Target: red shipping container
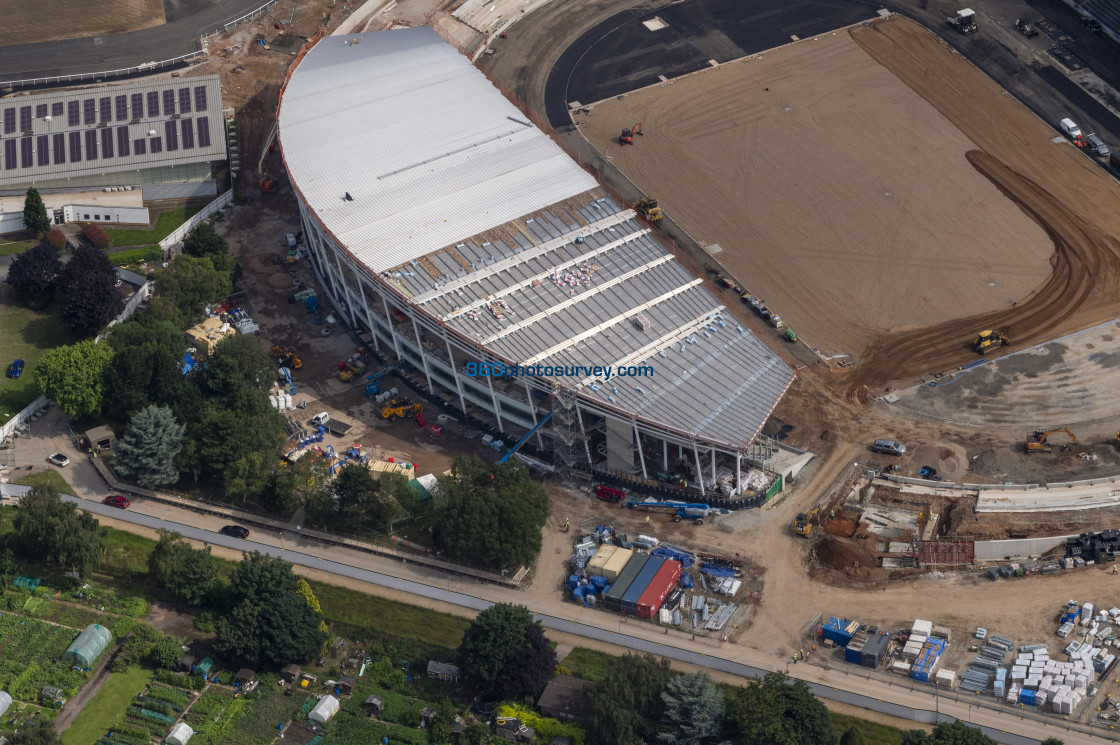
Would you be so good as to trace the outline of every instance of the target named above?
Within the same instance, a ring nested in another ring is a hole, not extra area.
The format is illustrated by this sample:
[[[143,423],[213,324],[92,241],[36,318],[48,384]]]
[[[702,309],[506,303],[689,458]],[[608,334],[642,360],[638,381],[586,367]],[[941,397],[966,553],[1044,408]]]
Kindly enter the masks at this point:
[[[652,619],[679,578],[682,571],[681,564],[673,560],[666,560],[649,584],[636,604],[636,614],[638,618]]]

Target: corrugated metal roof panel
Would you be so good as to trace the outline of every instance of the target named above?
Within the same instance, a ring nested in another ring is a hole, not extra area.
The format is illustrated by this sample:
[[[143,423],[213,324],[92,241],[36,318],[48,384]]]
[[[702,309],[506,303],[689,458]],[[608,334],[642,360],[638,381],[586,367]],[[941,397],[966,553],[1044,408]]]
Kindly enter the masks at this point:
[[[542,132],[524,120],[522,113],[430,27],[324,38],[309,52],[290,79],[281,102],[278,131],[288,170],[308,205],[327,228],[373,271],[382,272],[595,187],[597,183]]]

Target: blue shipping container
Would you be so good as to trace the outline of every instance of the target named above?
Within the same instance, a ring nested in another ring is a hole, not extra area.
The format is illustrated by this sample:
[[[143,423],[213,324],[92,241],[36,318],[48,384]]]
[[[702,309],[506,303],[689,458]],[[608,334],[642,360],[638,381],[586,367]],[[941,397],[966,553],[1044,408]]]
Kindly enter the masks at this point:
[[[845,658],[846,662],[857,664],[861,664],[861,656],[862,650],[847,648],[845,651]]]
[[[833,641],[837,646],[846,647],[858,629],[858,624],[850,634],[846,629],[852,622],[835,618],[829,618],[822,629],[822,639]]]
[[[631,616],[636,615],[636,604],[652,580],[666,560],[660,557],[650,557],[625,593],[622,598],[622,611],[627,615]]]

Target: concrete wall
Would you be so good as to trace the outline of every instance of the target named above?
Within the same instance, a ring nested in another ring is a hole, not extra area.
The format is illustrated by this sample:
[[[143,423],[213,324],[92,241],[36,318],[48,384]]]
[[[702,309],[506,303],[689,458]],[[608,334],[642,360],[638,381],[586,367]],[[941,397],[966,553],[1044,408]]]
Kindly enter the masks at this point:
[[[1066,543],[1066,539],[1074,536],[1051,536],[1038,538],[989,541],[976,541],[974,545],[976,561],[1003,561],[1007,556],[1012,560],[1030,557],[1036,557]]]

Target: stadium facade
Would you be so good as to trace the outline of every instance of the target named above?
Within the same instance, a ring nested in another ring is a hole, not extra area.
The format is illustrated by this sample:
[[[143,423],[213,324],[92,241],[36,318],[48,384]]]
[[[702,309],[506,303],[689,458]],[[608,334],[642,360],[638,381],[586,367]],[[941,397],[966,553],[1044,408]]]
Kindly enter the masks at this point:
[[[672,255],[626,205],[621,205],[436,32],[425,27],[324,38],[302,55],[281,92],[277,134],[322,290],[354,329],[367,330],[378,352],[411,365],[431,393],[470,415],[494,421],[509,445],[548,417],[533,435],[538,452],[552,453],[556,462],[652,481],[674,470],[707,495],[739,496],[760,488],[757,476],[779,452],[778,446],[760,433],[796,375],[745,327]]]

